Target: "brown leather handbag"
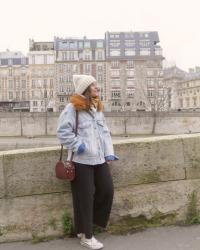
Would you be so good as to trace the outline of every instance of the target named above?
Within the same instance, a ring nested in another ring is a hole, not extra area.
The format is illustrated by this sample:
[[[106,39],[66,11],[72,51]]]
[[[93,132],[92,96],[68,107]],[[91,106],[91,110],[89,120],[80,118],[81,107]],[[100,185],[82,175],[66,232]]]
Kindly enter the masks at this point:
[[[73,162],[72,161],[74,153],[75,152],[72,152],[70,160],[63,161],[62,159],[63,151],[63,145],[61,144],[60,158],[58,162],[57,161],[55,169],[56,175],[56,177],[63,180],[67,180],[72,181],[75,177],[75,167]],[[76,111],[76,119],[75,134],[77,137],[78,120],[78,111]]]

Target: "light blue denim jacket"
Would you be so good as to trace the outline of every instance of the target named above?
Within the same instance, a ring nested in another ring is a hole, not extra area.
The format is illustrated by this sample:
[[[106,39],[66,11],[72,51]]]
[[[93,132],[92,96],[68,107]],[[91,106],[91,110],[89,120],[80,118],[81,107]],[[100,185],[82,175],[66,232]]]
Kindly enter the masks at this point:
[[[105,162],[105,157],[110,155],[114,155],[114,152],[112,140],[109,129],[106,124],[105,119],[103,112],[93,111],[89,111],[93,114],[94,118],[84,110],[79,111],[78,118],[78,133],[76,138],[75,133],[75,125],[76,113],[73,104],[69,103],[61,113],[58,120],[57,135],[60,142],[64,147],[68,149],[68,155],[67,160],[69,160],[73,150],[74,154],[73,157],[73,161],[76,162],[91,165],[101,164]],[[86,147],[83,153],[77,155],[77,151],[79,147],[84,141]]]

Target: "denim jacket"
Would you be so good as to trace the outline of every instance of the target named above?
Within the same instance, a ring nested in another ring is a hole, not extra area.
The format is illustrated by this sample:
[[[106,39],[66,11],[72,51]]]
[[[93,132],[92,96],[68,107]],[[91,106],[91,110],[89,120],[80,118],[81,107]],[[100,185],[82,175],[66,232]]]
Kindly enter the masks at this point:
[[[78,113],[78,123],[77,138],[75,135],[75,128],[76,112],[74,107],[72,103],[68,103],[59,116],[57,131],[57,136],[60,142],[64,147],[68,149],[68,155],[67,160],[69,160],[73,150],[74,154],[73,157],[73,161],[76,162],[91,165],[101,164],[105,162],[105,157],[110,155],[114,155],[114,151],[111,137],[110,132],[106,124],[105,119],[103,112],[99,111],[89,111],[92,113],[93,117],[84,110],[80,110]],[[77,150],[82,143],[85,143],[86,148],[83,153],[77,155]]]

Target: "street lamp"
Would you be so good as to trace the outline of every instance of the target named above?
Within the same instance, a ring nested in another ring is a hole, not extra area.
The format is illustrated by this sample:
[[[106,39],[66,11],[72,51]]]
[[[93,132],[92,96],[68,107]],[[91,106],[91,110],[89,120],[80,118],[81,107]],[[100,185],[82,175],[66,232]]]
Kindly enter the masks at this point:
[[[45,119],[45,135],[47,135],[47,116],[48,108],[47,110],[48,100],[49,98],[47,94],[47,86],[46,82],[43,86],[41,82],[41,81],[37,83],[37,87],[40,91],[40,96],[41,100],[44,99],[44,103]],[[43,92],[42,90],[44,87],[44,94],[43,96]]]
[[[128,118],[125,118],[125,114],[124,117],[123,121],[124,125],[124,136],[127,137],[128,137],[127,132],[127,124]],[[121,105],[121,111],[124,112],[125,110],[126,105],[127,107],[127,103],[123,103],[125,104]]]

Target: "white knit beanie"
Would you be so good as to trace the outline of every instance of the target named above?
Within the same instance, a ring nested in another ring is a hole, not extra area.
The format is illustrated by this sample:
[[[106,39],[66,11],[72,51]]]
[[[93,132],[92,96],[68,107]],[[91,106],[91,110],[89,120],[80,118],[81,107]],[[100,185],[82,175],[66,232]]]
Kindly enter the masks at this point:
[[[87,88],[89,85],[97,81],[96,80],[92,75],[85,75],[81,74],[79,75],[73,75],[73,81],[75,89],[75,93],[78,94],[83,94],[83,93]]]

